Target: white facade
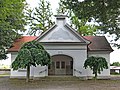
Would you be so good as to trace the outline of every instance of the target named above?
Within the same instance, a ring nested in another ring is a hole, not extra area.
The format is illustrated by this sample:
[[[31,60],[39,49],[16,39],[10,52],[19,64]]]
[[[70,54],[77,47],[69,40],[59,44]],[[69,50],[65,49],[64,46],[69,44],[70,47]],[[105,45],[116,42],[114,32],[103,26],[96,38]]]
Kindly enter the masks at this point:
[[[88,52],[88,56],[102,57],[104,57],[108,63],[108,69],[104,69],[101,73],[102,74],[98,74],[98,77],[101,78],[101,77],[104,78],[109,78],[110,76],[110,52],[104,51],[100,51],[98,52]],[[91,70],[88,70],[89,74],[88,72],[88,76],[90,76],[90,77],[94,75],[92,74]]]
[[[56,24],[43,34],[39,37],[38,36],[37,41],[42,43],[45,48],[50,54],[50,55],[54,57],[55,55],[59,56],[63,56],[72,58],[73,63],[72,64],[72,65],[68,67],[70,69],[71,66],[72,68],[71,67],[72,72],[71,76],[82,77],[88,78],[92,76],[93,76],[92,71],[88,69],[84,69],[83,67],[84,63],[87,58],[87,56],[100,56],[105,57],[109,64],[110,60],[109,54],[111,52],[88,52],[87,47],[87,46],[90,42],[85,39],[79,35],[69,26],[65,23],[65,16],[61,15],[60,15],[56,17],[57,19]],[[48,66],[39,66],[35,67],[31,67],[31,71],[30,74],[31,78],[41,77],[48,76],[49,76],[49,73]],[[11,68],[11,78],[14,77],[25,77],[26,75],[26,69],[21,69],[14,71]],[[110,74],[110,69],[106,69],[108,70],[104,70],[99,76],[107,76],[107,78]],[[11,60],[13,61],[15,58],[17,54],[17,52],[12,52],[11,55]],[[61,71],[59,72],[67,73],[67,70],[65,66],[65,69],[60,69]],[[55,65],[54,70],[55,68],[54,72],[56,71],[57,73],[57,61],[55,61]],[[68,65],[65,63],[63,63],[63,65]],[[61,65],[62,65],[62,61],[60,64]],[[65,60],[64,60],[65,62],[67,61]],[[61,66],[60,66],[61,68],[63,67]],[[59,64],[58,66],[59,69]],[[59,57],[58,59],[60,59]]]

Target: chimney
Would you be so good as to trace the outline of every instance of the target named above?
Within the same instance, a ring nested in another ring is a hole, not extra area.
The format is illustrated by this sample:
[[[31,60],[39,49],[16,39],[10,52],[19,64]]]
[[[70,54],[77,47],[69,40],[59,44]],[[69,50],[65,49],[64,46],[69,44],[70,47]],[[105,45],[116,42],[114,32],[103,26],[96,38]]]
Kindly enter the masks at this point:
[[[60,15],[55,15],[56,19],[56,24],[59,25],[65,25],[66,21],[66,19],[67,15],[62,15],[64,14]]]

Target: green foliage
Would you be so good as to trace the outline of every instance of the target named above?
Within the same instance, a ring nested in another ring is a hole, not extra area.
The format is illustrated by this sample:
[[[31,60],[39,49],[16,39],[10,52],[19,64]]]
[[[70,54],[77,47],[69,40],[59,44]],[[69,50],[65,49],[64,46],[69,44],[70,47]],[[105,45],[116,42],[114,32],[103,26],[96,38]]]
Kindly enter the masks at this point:
[[[7,57],[6,53],[7,55],[7,53],[5,49],[1,46],[0,47],[0,60],[8,58]]]
[[[10,65],[0,64],[0,69],[10,69]]]
[[[113,72],[109,74],[113,75],[120,75],[120,73],[115,72]]]
[[[29,42],[28,42],[23,45],[18,53],[17,57],[16,58],[12,63],[12,66],[13,70],[18,70],[20,68],[27,68],[27,71],[26,82],[29,82],[30,72],[30,66],[34,66],[37,67],[35,66],[40,65],[42,66],[50,64],[51,60],[51,58],[49,54],[40,43],[40,42],[35,41],[31,41]]]
[[[120,16],[120,0],[81,0],[83,1],[77,0],[64,0],[63,3],[65,7],[66,5],[66,8],[72,10],[74,12],[75,16],[77,16],[80,20],[83,19],[88,20],[85,22],[91,22],[93,21],[98,24],[99,28],[99,30],[103,31],[105,33],[109,32],[109,34],[114,34],[116,35],[115,40],[118,40],[120,36],[120,29],[119,25],[120,21],[119,18],[120,20],[119,14]]]
[[[16,58],[14,62],[13,60],[12,66],[13,70],[18,70],[20,68],[27,68],[27,66],[33,66],[42,65],[42,66],[50,64],[50,60],[51,60],[49,53],[47,53],[47,52],[44,48],[39,42],[35,41],[32,41],[28,42],[23,45],[18,53],[17,57]]]
[[[85,69],[89,67],[93,72],[94,75],[95,73],[95,80],[97,78],[97,74],[98,74],[102,73],[100,72],[104,70],[102,69],[108,69],[108,64],[105,58],[101,57],[97,57],[91,56],[92,57],[88,57],[85,62],[84,65],[84,67]]]
[[[19,37],[18,31],[23,31],[25,30],[24,27],[26,24],[25,18],[26,18],[23,11],[26,5],[25,2],[25,0],[0,0],[0,60],[5,59],[7,58],[6,53],[7,55],[7,49],[10,48],[10,47],[15,39]]]
[[[35,36],[36,34],[41,32],[42,29],[43,31],[43,32],[50,28],[53,24],[52,18],[53,14],[50,7],[51,7],[51,4],[47,1],[43,0],[39,0],[39,7],[34,8],[33,10],[29,10],[28,12],[29,22],[30,28],[28,34],[33,35]]]
[[[120,66],[120,62],[114,62],[110,65],[113,66]]]
[[[64,4],[63,5],[64,0],[60,0],[59,5],[59,7],[57,9],[57,13],[59,14],[63,13],[61,14],[68,14],[66,15],[71,16],[72,12],[69,8],[68,10]]]
[[[74,16],[72,16],[71,19],[72,23],[75,27],[76,28],[78,33],[81,35],[86,36],[91,35],[95,35],[95,33],[97,29],[98,28],[94,25],[90,25],[85,23],[84,20],[80,20],[78,17]]]
[[[71,26],[75,28],[79,34],[83,35],[84,36],[91,35],[95,35],[95,34],[97,30],[98,29],[96,25],[92,24],[94,25],[91,25],[87,23],[87,19],[83,18],[85,19],[81,18],[83,19],[79,19],[79,17],[75,15],[75,14],[72,9],[67,8],[66,4],[64,4],[65,0],[60,0],[59,7],[57,11],[59,15],[59,13],[67,14],[70,20]]]

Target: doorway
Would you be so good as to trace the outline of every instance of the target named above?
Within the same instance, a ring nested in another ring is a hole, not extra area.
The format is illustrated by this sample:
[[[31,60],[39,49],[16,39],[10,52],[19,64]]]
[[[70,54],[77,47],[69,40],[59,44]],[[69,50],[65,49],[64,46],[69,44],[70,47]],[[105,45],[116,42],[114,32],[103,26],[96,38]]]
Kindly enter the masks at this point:
[[[73,75],[73,61],[72,57],[65,55],[56,55],[52,56],[52,62],[50,66],[49,64],[48,70],[48,74],[51,75]]]

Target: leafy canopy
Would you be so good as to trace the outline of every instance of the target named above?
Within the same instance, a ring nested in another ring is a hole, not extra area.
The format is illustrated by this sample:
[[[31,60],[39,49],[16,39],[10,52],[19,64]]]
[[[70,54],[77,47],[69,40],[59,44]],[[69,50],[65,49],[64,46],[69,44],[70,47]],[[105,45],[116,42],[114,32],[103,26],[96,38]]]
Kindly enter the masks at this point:
[[[89,67],[93,72],[94,75],[95,73],[95,78],[97,78],[97,74],[101,74],[101,71],[103,71],[103,69],[108,69],[108,64],[105,58],[101,57],[97,57],[91,56],[92,57],[88,57],[85,62],[84,65],[84,67],[85,69]]]
[[[120,62],[114,62],[110,65],[113,66],[120,66]]]
[[[97,30],[97,26],[96,25],[87,23],[87,19],[85,18],[80,19],[77,15],[76,16],[72,9],[71,9],[66,6],[67,5],[63,3],[67,0],[60,0],[59,7],[57,10],[58,15],[60,13],[65,14],[69,17],[71,26],[76,29],[78,33],[84,36],[89,35],[97,35],[95,34]]]
[[[120,23],[120,0],[64,0],[63,3],[66,7],[68,9],[72,10],[76,17],[77,16],[80,20],[84,19],[88,21],[85,22],[93,22],[93,21],[99,25],[99,28],[97,28],[105,33],[114,34],[115,36],[115,40],[118,40],[120,37],[120,25],[119,27]]]
[[[39,42],[35,41],[31,41],[29,42],[28,42],[23,45],[18,53],[18,54],[15,60],[13,61],[12,66],[13,70],[18,70],[20,68],[26,68],[28,66],[33,66],[42,65],[42,66],[50,64],[51,60],[50,62],[51,59],[49,54]]]
[[[6,53],[7,55],[7,49],[10,48],[10,47],[15,39],[20,36],[18,33],[18,31],[25,31],[24,27],[26,24],[26,16],[24,15],[24,11],[23,11],[25,8],[26,7],[25,0],[0,0],[0,61],[1,59],[5,59],[7,58]]]
[[[42,29],[43,32],[50,28],[53,24],[52,18],[53,14],[51,8],[51,4],[47,1],[43,0],[39,0],[38,6],[39,4],[39,6],[34,8],[33,10],[29,9],[28,12],[28,14],[27,14],[29,18],[28,20],[29,22],[30,27],[28,33],[28,34],[32,35],[36,36],[34,35],[38,35],[36,34],[41,32]]]

